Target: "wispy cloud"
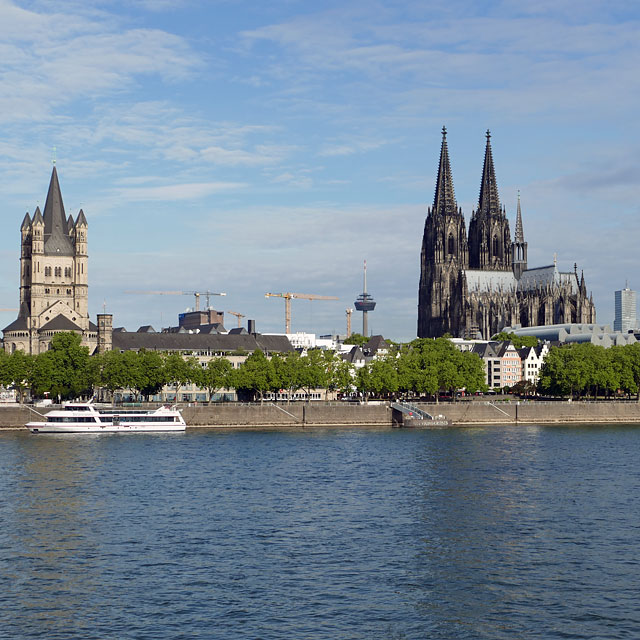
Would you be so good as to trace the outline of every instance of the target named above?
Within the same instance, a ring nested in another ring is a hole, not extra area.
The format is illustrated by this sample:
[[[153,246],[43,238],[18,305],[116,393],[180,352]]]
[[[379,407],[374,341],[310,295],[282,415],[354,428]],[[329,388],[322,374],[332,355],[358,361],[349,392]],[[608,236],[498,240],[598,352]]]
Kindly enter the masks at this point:
[[[227,191],[244,189],[246,185],[238,183],[209,182],[211,183],[191,183],[177,184],[143,187],[133,187],[120,190],[119,197],[125,200],[132,201],[152,201],[157,200],[165,202],[169,201],[188,200],[199,199],[212,194]]]

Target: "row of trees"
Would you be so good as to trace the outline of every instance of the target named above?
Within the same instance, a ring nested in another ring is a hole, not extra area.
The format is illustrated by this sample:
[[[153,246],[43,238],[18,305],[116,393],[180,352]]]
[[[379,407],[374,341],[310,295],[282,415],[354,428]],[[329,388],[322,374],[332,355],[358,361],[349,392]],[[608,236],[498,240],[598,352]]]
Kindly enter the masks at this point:
[[[332,351],[310,350],[304,357],[297,352],[275,355],[268,359],[261,350],[250,354],[241,366],[235,370],[226,358],[212,358],[204,368],[195,357],[185,358],[178,353],[162,353],[154,351],[112,351],[91,357],[76,333],[61,333],[52,338],[50,350],[35,357],[17,351],[9,356],[0,350],[0,385],[17,387],[22,395],[28,387],[35,397],[67,398],[88,397],[99,387],[113,392],[119,389],[129,389],[137,396],[149,397],[155,395],[166,385],[174,385],[177,398],[183,385],[194,384],[208,391],[210,396],[223,389],[236,389],[239,396],[263,399],[265,393],[286,389],[290,397],[300,390],[310,391],[319,388],[346,393],[358,390],[366,397],[373,395],[391,397],[401,394],[438,396],[439,392],[464,388],[471,392],[485,389],[483,362],[476,354],[458,351],[447,339],[419,339],[407,344],[394,347],[388,356],[373,360],[357,370]]]
[[[541,393],[558,396],[567,396],[578,397],[591,396],[596,397],[600,395],[609,396],[619,391],[630,397],[635,396],[640,403],[640,343],[606,348],[588,343],[581,343],[552,348],[546,358],[540,374],[538,389]]]

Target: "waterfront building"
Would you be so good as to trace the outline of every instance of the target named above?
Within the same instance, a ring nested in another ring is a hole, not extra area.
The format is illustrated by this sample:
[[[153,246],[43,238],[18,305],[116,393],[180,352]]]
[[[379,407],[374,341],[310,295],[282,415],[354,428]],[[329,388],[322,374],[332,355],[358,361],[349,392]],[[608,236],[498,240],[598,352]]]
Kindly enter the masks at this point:
[[[636,291],[632,290],[625,286],[624,290],[615,291],[614,297],[615,303],[615,308],[614,331],[619,331],[624,333],[638,328],[636,316],[637,309],[636,300]]]
[[[492,389],[500,389],[506,387],[511,387],[522,379],[522,363],[519,351],[514,346],[511,342],[485,342],[475,344],[472,351],[481,357],[483,361],[485,369],[487,386]]]
[[[18,318],[3,330],[3,344],[6,351],[11,352],[21,350],[29,354],[37,355],[47,350],[52,337],[58,332],[74,332],[81,335],[83,344],[93,353],[100,343],[102,349],[108,348],[111,336],[105,335],[99,336],[100,331],[110,331],[109,317],[106,313],[97,325],[90,321],[88,310],[88,225],[84,212],[80,210],[75,219],[66,216],[56,168],[54,165],[43,213],[38,206],[32,216],[27,212],[20,228],[21,239],[20,266],[20,300]]]
[[[225,333],[191,332],[156,332],[151,325],[141,326],[137,331],[128,331],[121,327],[114,329],[112,336],[112,349],[121,351],[136,350],[156,351],[164,353],[178,353],[184,358],[194,357],[204,369],[212,358],[223,357],[229,360],[233,368],[239,368],[249,355],[256,350],[262,350],[268,358],[274,353],[283,354],[295,350],[285,335],[265,335],[246,331]],[[200,388],[196,384],[181,385],[179,392],[174,385],[166,385],[153,399],[162,402],[168,401],[191,402],[209,401],[222,398],[229,400],[237,399],[235,391],[224,390],[211,399],[206,389]],[[127,393],[119,392],[115,400],[126,398]]]
[[[534,268],[528,266],[528,245],[525,240],[520,199],[518,195],[515,235],[512,243],[509,223],[504,206],[500,204],[489,132],[487,136],[478,207],[472,213],[468,233],[463,213],[456,203],[445,129],[443,128],[439,167],[433,204],[428,210],[422,243],[418,319],[418,338],[438,337],[447,333],[455,337],[488,339],[507,326],[547,325],[557,323],[595,323],[595,308],[592,297],[587,295],[584,274],[578,275],[577,264],[572,272],[560,272],[555,259],[552,265]]]
[[[549,346],[547,342],[535,347],[526,347],[519,349],[522,369],[521,374],[521,379],[536,385],[538,383],[540,371],[544,363],[544,360],[549,351]]]

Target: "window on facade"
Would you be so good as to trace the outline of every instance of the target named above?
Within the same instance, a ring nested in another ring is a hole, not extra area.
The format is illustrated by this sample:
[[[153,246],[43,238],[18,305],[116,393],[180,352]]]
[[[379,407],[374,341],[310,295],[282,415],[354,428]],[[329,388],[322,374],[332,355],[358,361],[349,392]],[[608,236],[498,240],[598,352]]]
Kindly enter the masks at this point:
[[[65,277],[71,277],[71,268],[69,267],[65,267]]]
[[[450,234],[448,238],[448,254],[452,255],[455,251],[454,243],[454,239],[452,234]]]

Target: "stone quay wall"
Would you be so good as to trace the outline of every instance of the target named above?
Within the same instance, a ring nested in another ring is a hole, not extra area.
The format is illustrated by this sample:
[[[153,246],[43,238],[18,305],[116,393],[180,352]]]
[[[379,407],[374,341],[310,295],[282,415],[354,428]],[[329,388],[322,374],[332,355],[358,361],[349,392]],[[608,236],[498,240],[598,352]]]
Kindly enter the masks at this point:
[[[394,411],[385,403],[318,403],[279,403],[249,404],[237,403],[183,406],[182,412],[188,427],[224,427],[253,429],[258,428],[295,428],[333,426],[377,426],[386,427],[399,426],[399,412]],[[464,401],[449,403],[421,403],[417,405],[433,416],[443,415],[452,426],[483,425],[602,423],[640,423],[640,404],[633,402],[559,402],[513,401]],[[0,406],[0,428],[19,428],[37,417],[27,406]],[[51,408],[35,408],[41,413],[45,413]],[[428,428],[428,421],[423,425]]]

